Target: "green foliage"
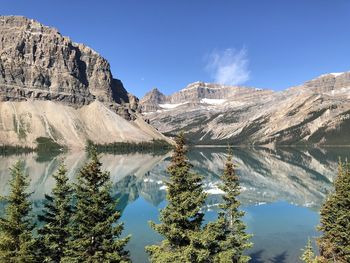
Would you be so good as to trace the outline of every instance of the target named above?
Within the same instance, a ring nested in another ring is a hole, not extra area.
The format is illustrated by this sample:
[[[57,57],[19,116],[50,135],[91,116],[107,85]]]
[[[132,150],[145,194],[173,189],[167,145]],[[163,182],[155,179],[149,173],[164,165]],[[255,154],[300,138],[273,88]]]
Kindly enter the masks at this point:
[[[59,263],[64,256],[67,249],[68,242],[70,238],[70,222],[72,211],[72,207],[71,203],[72,199],[72,190],[68,182],[67,172],[65,167],[62,164],[57,173],[53,175],[56,183],[55,187],[52,190],[52,195],[45,195],[45,201],[43,214],[38,216],[39,221],[46,223],[42,228],[38,230],[40,247],[40,255],[44,262],[55,262]]]
[[[320,212],[321,217],[320,220],[319,230],[322,231],[322,236],[318,239],[318,243],[321,259],[327,262],[350,262],[350,187],[350,165],[347,161],[345,164],[339,161],[338,175],[334,183],[334,192],[329,195],[326,201],[323,205]]]
[[[111,190],[110,173],[101,171],[101,163],[96,151],[91,153],[90,161],[80,170],[77,177],[77,181],[74,185],[75,192],[76,206],[72,219],[72,228],[71,226],[72,239],[68,245],[69,249],[66,251],[66,255],[63,259],[62,262],[122,262],[130,262],[129,257],[129,253],[123,249],[130,237],[124,238],[120,238],[123,227],[122,223],[117,223],[120,217],[120,212],[116,211],[116,203],[111,196]]]
[[[53,139],[45,137],[39,137],[36,139],[37,145],[36,151],[38,156],[37,159],[38,162],[44,162],[50,160],[61,153],[67,149],[63,146],[55,142]]]
[[[310,238],[307,243],[307,244],[303,250],[302,248],[303,253],[300,258],[301,261],[307,263],[318,263],[318,261],[314,253],[313,249]]]
[[[182,132],[176,139],[176,145],[168,171],[170,175],[170,180],[167,184],[167,197],[168,205],[160,212],[160,224],[151,223],[151,227],[165,238],[160,244],[146,247],[146,251],[149,253],[151,262],[205,262],[208,252],[201,246],[200,235],[202,231],[201,226],[203,219],[203,214],[200,210],[204,203],[206,196],[202,187],[202,177],[196,174],[190,172],[191,166],[186,157],[185,140]]]
[[[0,157],[1,155],[5,156],[14,155],[24,154],[28,154],[34,152],[35,150],[36,149],[24,146],[14,145],[16,146],[7,145],[4,145],[0,146]]]
[[[32,230],[35,228],[29,215],[33,206],[29,200],[30,194],[26,192],[29,185],[29,183],[23,171],[23,166],[21,162],[17,162],[11,169],[10,191],[9,195],[3,198],[7,203],[5,218],[0,218],[0,262],[22,262],[26,263],[32,262],[36,262],[35,249],[35,241],[32,236]]]
[[[36,139],[37,145],[37,151],[39,152],[56,151],[60,151],[63,147],[57,143],[51,138],[45,137],[39,137]]]
[[[36,139],[37,147],[33,148],[25,146],[15,145],[16,146],[8,145],[4,145],[0,146],[0,155],[26,154],[36,152],[38,156],[36,160],[39,162],[43,162],[51,159],[61,153],[67,150],[64,146],[60,145],[54,141],[50,138],[44,137],[39,137]]]
[[[97,152],[101,153],[124,154],[138,152],[142,153],[146,153],[163,154],[167,152],[171,149],[171,145],[163,140],[153,140],[149,142],[141,142],[137,143],[133,142],[116,142],[108,144],[96,144],[89,140],[86,145],[86,151],[89,152],[91,148],[96,148]]]
[[[251,258],[243,254],[247,249],[252,247],[252,243],[248,242],[252,235],[246,234],[246,227],[242,219],[244,212],[239,210],[240,204],[238,197],[240,193],[239,179],[235,172],[234,165],[232,161],[232,154],[230,150],[225,167],[224,172],[221,178],[222,183],[219,187],[224,193],[223,198],[224,202],[220,206],[221,210],[217,221],[209,223],[204,229],[204,235],[202,235],[202,241],[205,247],[207,247],[210,252],[210,262],[235,262],[239,263],[248,262]]]

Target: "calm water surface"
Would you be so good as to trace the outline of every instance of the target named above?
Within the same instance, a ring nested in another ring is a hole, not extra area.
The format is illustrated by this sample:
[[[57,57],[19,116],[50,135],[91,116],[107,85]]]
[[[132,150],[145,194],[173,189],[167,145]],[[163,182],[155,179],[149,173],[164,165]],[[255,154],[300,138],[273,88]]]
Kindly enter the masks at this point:
[[[254,234],[253,240],[254,246],[249,252],[252,258],[252,262],[298,262],[300,250],[305,244],[308,238],[318,236],[315,228],[319,220],[319,209],[326,195],[332,188],[332,181],[336,173],[338,157],[350,156],[350,148],[305,149],[299,148],[258,149],[244,148],[236,148],[234,152],[234,159],[241,182],[242,192],[240,197],[242,208],[246,213],[244,220],[248,227],[248,232]],[[133,235],[128,245],[133,261],[137,263],[147,262],[147,256],[144,251],[144,246],[159,242],[162,238],[147,225],[149,220],[157,221],[159,212],[166,204],[165,197],[165,181],[169,179],[165,169],[169,165],[170,153],[162,156],[147,154],[112,155],[102,155],[102,161],[105,169],[111,172],[111,177],[113,181],[113,194],[120,200],[119,209],[123,211],[122,219],[125,223],[124,233]],[[49,194],[54,182],[52,176],[62,159],[65,163],[69,171],[69,176],[73,181],[76,173],[86,160],[86,155],[82,152],[77,152],[54,157],[38,158],[35,154],[16,156],[0,156],[0,195],[8,193],[9,168],[18,159],[24,160],[26,167],[26,171],[31,179],[32,198],[34,202],[34,213],[39,213],[45,192]],[[212,220],[216,218],[216,209],[221,200],[220,192],[217,187],[226,156],[224,148],[194,148],[188,154],[195,171],[204,176],[205,189],[209,195],[208,199],[203,209],[206,213],[205,220]]]

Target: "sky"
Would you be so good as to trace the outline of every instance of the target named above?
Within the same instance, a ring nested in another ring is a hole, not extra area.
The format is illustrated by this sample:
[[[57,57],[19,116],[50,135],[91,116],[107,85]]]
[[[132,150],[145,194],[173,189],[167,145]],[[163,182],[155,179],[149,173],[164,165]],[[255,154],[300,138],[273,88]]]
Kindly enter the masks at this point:
[[[75,42],[84,43],[99,53],[108,60],[114,77],[122,80],[126,89],[140,98],[147,92],[156,87],[166,94],[170,94],[183,88],[190,83],[197,81],[212,82],[230,85],[241,85],[280,90],[297,85],[325,73],[350,71],[350,0],[344,0],[229,0],[124,0],[104,1],[80,0],[60,1],[34,0],[0,0],[0,15],[21,15],[37,20],[43,24],[57,28],[63,35],[68,36]]]

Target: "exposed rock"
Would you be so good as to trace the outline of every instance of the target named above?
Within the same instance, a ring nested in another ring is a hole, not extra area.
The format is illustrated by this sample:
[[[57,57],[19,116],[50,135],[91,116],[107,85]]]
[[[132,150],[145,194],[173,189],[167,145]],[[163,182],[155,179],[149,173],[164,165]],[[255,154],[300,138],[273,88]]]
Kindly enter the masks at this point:
[[[159,104],[162,104],[166,102],[166,96],[162,93],[156,88],[154,88],[154,89],[146,94],[140,102],[141,104],[141,110],[145,112],[154,111],[160,109]]]
[[[66,145],[72,148],[84,148],[88,139],[101,144],[115,142],[136,142],[149,141],[153,139],[159,139],[168,140],[152,127],[143,121],[142,118],[137,118],[133,121],[126,120],[107,107],[102,102],[96,101],[77,109],[63,104],[51,101],[28,101],[16,102],[9,101],[0,103],[0,144],[29,146],[36,147],[36,138],[41,137],[47,137],[61,145]]]
[[[233,87],[197,82],[192,84],[170,96],[166,96],[160,103],[148,96],[139,101],[144,109],[144,115],[147,120],[160,131],[169,135],[173,135],[181,130],[185,130],[188,138],[195,144],[283,144],[287,145],[302,144],[325,144],[329,145],[350,144],[350,136],[348,136],[348,130],[350,126],[350,72],[336,73],[323,75],[302,85],[291,88],[281,92],[242,87]],[[144,105],[152,105],[152,107],[144,107]]]
[[[267,95],[272,94],[272,91],[268,90],[264,90],[252,88],[233,86],[226,86],[215,84],[200,82],[196,82],[189,85],[185,88],[175,93],[170,96],[166,96],[159,91],[158,89],[154,89],[150,92],[145,95],[140,101],[141,107],[144,112],[151,112],[162,108],[162,104],[189,104],[196,105],[201,103],[205,103],[210,104],[210,102],[216,103],[214,100],[221,99],[243,99],[247,100],[247,99],[259,97]],[[254,96],[258,94],[260,96]]]
[[[85,45],[72,42],[69,38],[61,35],[56,29],[45,26],[36,21],[19,16],[0,16],[0,144],[35,146],[35,139],[39,137],[48,137],[63,145],[82,148],[88,139],[100,143],[108,143],[120,141],[149,141],[153,139],[168,139],[140,119],[139,113],[138,99],[126,91],[121,81],[113,78],[108,61],[93,50]]]
[[[0,101],[21,101],[30,99],[58,101],[76,107],[87,105],[95,100],[112,104],[111,108],[126,118],[131,119],[131,111],[137,109],[136,99],[125,90],[121,81],[113,78],[109,63],[95,51],[85,45],[72,42],[69,38],[61,35],[56,29],[44,26],[37,21],[18,16],[0,16]],[[133,105],[128,105],[131,99]]]

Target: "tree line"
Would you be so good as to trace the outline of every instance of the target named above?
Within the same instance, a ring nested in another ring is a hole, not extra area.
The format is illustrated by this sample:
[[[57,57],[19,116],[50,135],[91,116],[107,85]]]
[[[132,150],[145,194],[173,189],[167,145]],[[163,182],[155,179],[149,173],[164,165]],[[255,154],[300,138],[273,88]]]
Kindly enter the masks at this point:
[[[130,254],[125,247],[131,237],[122,237],[123,223],[119,222],[121,214],[116,210],[117,200],[113,199],[111,191],[112,186],[109,172],[103,171],[99,156],[96,150],[91,147],[89,161],[79,170],[75,183],[70,183],[63,163],[54,175],[55,185],[50,195],[45,195],[44,208],[38,218],[43,225],[37,229],[31,214],[32,204],[28,190],[29,182],[21,162],[17,162],[11,169],[10,192],[3,199],[6,205],[5,214],[0,220],[0,262],[63,262],[67,263],[84,262],[131,262]],[[207,196],[203,188],[203,177],[190,171],[192,167],[187,158],[184,135],[180,134],[176,139],[176,144],[168,171],[170,178],[167,184],[167,204],[160,214],[160,224],[150,222],[150,226],[164,238],[162,242],[146,247],[150,262],[158,263],[176,262],[201,263],[224,263],[228,262],[239,263],[249,262],[250,258],[246,251],[254,245],[250,241],[251,235],[246,233],[246,227],[242,220],[244,213],[240,208],[239,196],[240,192],[239,179],[236,173],[230,150],[226,161],[219,188],[224,192],[217,219],[204,225],[202,208]],[[301,257],[304,262],[349,262],[350,250],[349,240],[350,214],[350,167],[348,163],[340,163],[334,191],[322,207],[320,229],[323,234],[317,241],[319,247],[320,255],[316,257],[310,240],[305,248]]]
[[[102,144],[95,143],[90,140],[87,141],[85,149],[88,153],[91,149],[95,149],[99,153],[123,154],[136,153],[150,153],[156,155],[161,155],[166,153],[171,150],[172,146],[164,140],[156,139],[152,139],[151,141],[141,142],[118,142]]]

